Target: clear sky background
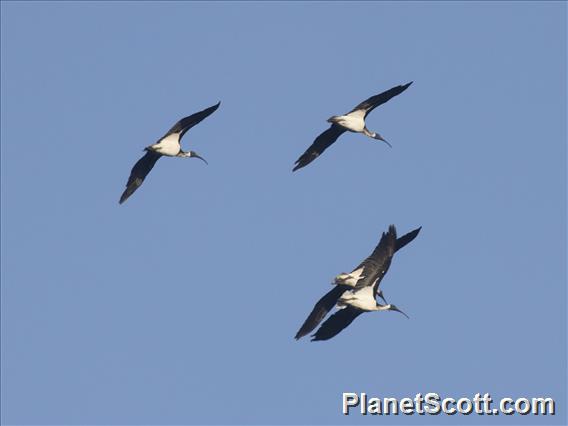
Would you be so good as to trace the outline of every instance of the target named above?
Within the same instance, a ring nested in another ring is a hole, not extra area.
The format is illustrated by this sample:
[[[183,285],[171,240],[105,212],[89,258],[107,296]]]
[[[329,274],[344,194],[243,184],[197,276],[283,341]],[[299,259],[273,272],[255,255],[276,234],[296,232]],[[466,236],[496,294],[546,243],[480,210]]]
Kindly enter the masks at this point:
[[[6,424],[502,424],[566,424],[566,3],[426,3],[151,3],[2,2],[2,128],[2,422]],[[423,225],[419,238],[398,253],[382,285],[388,299],[406,311],[411,319],[392,312],[366,313],[334,339],[324,342],[294,341],[293,335],[336,274],[353,268],[370,253],[391,222],[401,234]],[[405,416],[384,418],[341,415],[341,392],[362,392],[381,397],[414,397],[418,392],[458,398],[488,392],[494,397],[556,397],[559,413],[554,417]],[[293,163],[326,127],[328,116],[344,113],[369,96],[413,80],[413,86],[368,116],[368,127],[381,133],[394,147],[349,133],[309,166],[292,174]],[[120,207],[117,202],[133,164],[175,121],[220,101],[220,109],[184,136],[183,146],[204,155],[210,166],[193,159],[161,159],[138,192]]]

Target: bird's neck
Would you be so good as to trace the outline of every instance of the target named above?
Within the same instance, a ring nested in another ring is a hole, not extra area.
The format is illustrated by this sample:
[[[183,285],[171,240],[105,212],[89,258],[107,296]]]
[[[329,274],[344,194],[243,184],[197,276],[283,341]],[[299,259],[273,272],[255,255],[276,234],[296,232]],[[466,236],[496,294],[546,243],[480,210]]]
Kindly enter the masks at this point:
[[[363,132],[366,136],[373,138],[375,138],[376,134],[377,133],[369,131],[366,127],[364,127]]]

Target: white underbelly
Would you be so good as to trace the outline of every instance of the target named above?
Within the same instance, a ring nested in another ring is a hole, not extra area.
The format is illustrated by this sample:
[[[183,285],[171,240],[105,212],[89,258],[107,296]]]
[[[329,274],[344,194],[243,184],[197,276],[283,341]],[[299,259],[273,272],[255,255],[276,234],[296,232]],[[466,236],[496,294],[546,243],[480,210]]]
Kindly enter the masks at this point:
[[[175,156],[179,153],[180,149],[180,145],[179,141],[178,134],[171,134],[157,143],[151,146],[153,150],[163,155],[168,156]]]
[[[371,311],[375,310],[376,306],[376,302],[373,300],[356,298],[345,302],[346,305],[349,305],[362,310],[365,311]]]
[[[346,115],[348,116],[339,116],[336,122],[338,124],[350,131],[355,132],[362,132],[365,126],[364,118],[357,116],[352,116]]]
[[[375,310],[376,304],[375,300],[372,298],[370,298],[366,295],[360,294],[363,292],[357,291],[346,291],[340,298],[337,305],[348,305],[360,309],[364,311],[370,311]]]

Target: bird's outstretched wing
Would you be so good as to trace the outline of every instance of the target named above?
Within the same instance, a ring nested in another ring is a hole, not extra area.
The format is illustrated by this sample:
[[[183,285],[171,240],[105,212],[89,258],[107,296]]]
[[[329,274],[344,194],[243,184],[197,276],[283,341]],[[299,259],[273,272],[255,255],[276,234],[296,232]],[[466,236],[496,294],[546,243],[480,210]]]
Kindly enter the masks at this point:
[[[349,287],[338,285],[335,286],[318,301],[309,315],[295,336],[295,339],[299,339],[314,330],[328,313],[335,305],[341,296]]]
[[[219,108],[220,102],[217,103],[217,104],[189,116],[185,117],[180,120],[164,135],[162,139],[171,134],[178,133],[180,134],[180,138],[191,128],[213,113],[213,112]]]
[[[336,124],[332,124],[329,128],[318,136],[312,144],[298,159],[295,163],[295,167],[293,169],[293,172],[307,165],[313,161],[330,146],[336,141],[338,137],[346,131],[346,129]]]
[[[379,94],[373,96],[362,102],[354,108],[347,114],[350,114],[356,111],[364,111],[364,118],[374,109],[378,106],[384,104],[392,98],[398,95],[407,89],[412,83],[412,82],[405,85],[399,85]]]
[[[408,233],[397,239],[396,243],[395,252],[399,250],[403,247],[409,243],[414,240],[419,233],[421,229],[421,227],[418,228]]]
[[[132,169],[124,191],[118,203],[121,204],[129,198],[142,184],[145,178],[154,166],[156,162],[162,155],[151,150],[147,150],[146,154],[136,162]]]
[[[312,337],[311,341],[316,341],[327,340],[335,336],[352,323],[363,311],[348,305],[346,308],[339,310],[326,320]]]
[[[364,277],[356,283],[356,288],[360,288],[368,286],[376,285],[376,291],[378,291],[378,285],[388,270],[390,266],[392,258],[396,249],[396,244],[397,240],[396,235],[396,229],[394,225],[390,225],[388,231],[388,232],[382,234],[380,241],[371,254],[357,266],[356,270],[363,268],[361,275]]]
[[[399,238],[396,237],[396,228],[391,224],[387,233],[383,233],[381,239],[371,255],[355,268],[354,271],[363,268],[361,275],[363,278],[357,283],[356,288],[373,285],[376,297],[380,283],[390,266],[393,257],[396,252],[414,240],[422,228],[420,227],[406,234]]]

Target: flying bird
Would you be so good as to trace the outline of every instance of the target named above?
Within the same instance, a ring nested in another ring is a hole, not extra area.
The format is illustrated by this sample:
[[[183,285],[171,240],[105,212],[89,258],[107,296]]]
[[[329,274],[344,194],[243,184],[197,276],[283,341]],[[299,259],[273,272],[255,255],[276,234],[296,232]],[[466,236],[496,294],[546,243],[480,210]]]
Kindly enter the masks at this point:
[[[137,162],[132,169],[126,185],[126,188],[120,197],[119,204],[124,203],[142,184],[144,180],[155,164],[162,156],[189,158],[199,158],[207,164],[205,159],[193,151],[183,151],[181,148],[180,140],[188,130],[199,123],[214,112],[219,107],[219,103],[187,117],[181,119],[161,138],[154,144],[145,148],[146,154],[141,158]]]
[[[416,238],[421,229],[421,226],[397,239],[395,226],[391,225],[387,233],[383,233],[378,244],[371,254],[350,273],[342,273],[336,276],[333,283],[334,287],[319,300],[294,338],[299,339],[313,331],[336,304],[339,310],[325,321],[313,336],[312,341],[330,339],[336,335],[345,328],[357,317],[364,312],[384,310],[398,311],[404,314],[399,308],[392,304],[387,304],[379,287],[382,280],[389,268],[394,254]],[[376,296],[384,300],[385,306],[376,302]]]
[[[335,116],[330,117],[327,122],[332,123],[330,127],[318,136],[310,147],[298,158],[293,169],[295,171],[307,165],[313,161],[338,139],[344,132],[348,131],[363,134],[374,139],[382,141],[391,146],[380,134],[368,130],[365,123],[365,119],[370,112],[378,106],[383,104],[404,91],[413,83],[409,82],[408,84],[396,86],[384,92],[371,97],[361,103],[345,115]]]

